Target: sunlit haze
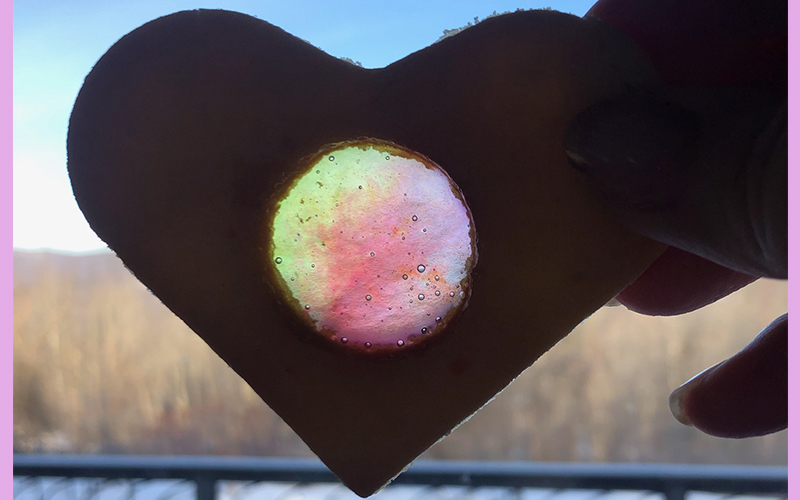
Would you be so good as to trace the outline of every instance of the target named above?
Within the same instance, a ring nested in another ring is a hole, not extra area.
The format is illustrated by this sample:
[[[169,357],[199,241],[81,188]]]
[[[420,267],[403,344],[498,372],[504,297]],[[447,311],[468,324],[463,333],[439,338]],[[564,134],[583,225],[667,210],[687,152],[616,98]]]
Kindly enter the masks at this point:
[[[477,1],[396,1],[374,2],[304,0],[264,1],[246,0],[217,3],[200,0],[105,2],[90,0],[72,2],[21,0],[14,3],[14,117],[13,243],[16,249],[50,249],[78,252],[102,249],[107,246],[90,229],[73,198],[66,168],[66,138],[69,115],[83,79],[103,53],[122,36],[152,19],[178,11],[196,8],[222,8],[246,13],[272,23],[337,57],[348,57],[368,67],[381,67],[435,42],[445,30],[461,27],[477,18],[482,19],[496,12],[548,7],[582,16],[594,2],[588,0],[511,2],[507,0],[493,2]]]

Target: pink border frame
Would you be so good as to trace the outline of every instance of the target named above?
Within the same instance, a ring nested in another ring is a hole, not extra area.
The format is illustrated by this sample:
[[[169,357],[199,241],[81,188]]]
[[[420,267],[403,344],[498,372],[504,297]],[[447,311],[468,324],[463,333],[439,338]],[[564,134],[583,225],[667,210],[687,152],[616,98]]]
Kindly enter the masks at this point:
[[[0,313],[8,330],[3,329],[5,347],[0,349],[4,361],[0,361],[1,381],[0,392],[5,403],[1,414],[2,428],[7,430],[0,434],[0,449],[5,450],[0,459],[7,474],[0,475],[0,497],[13,498],[13,395],[13,282],[12,201],[13,155],[12,151],[13,131],[13,81],[12,77],[13,65],[13,1],[2,1],[0,20],[0,67],[4,68],[2,78],[2,94],[4,98],[0,99],[0,143],[0,153],[5,160],[0,160],[0,184],[2,191],[0,198],[2,204],[0,224],[3,236],[2,252],[3,260],[6,264],[0,271],[0,279],[4,284],[0,301]]]
[[[0,497],[11,498],[13,494],[13,337],[11,333],[13,326],[13,244],[12,240],[13,118],[13,2],[9,0],[2,3],[0,55],[0,65],[5,68],[2,80],[2,92],[6,97],[0,101],[0,116],[6,117],[0,123],[0,152],[5,159],[0,180],[2,206],[0,224],[3,234],[2,252],[6,265],[0,272],[0,279],[5,284],[2,291],[0,316],[4,318],[8,329],[4,344],[6,348],[0,351],[5,362],[0,362],[2,384],[0,388],[5,404],[2,420],[5,431],[0,439],[0,449],[6,450],[0,459],[8,473],[0,476]],[[800,100],[792,90],[794,86],[800,84],[800,69],[797,65],[796,49],[800,49],[800,35],[791,28],[797,27],[800,8],[797,1],[789,1],[788,6],[790,27],[789,32],[789,115],[796,115],[800,110]],[[794,431],[788,434],[789,446],[789,498],[800,498],[800,482],[791,480],[794,470],[800,470],[796,460],[800,439]],[[800,140],[790,116],[789,136],[796,140],[789,140],[789,158],[791,165],[800,162],[800,148],[796,141]],[[789,399],[789,421],[792,426],[800,424],[800,401],[793,397]],[[800,366],[796,363],[789,363],[789,382],[790,396],[793,396],[800,373]],[[795,360],[800,356],[800,340],[797,335],[789,333],[789,357]],[[790,222],[789,243],[790,256],[800,248],[797,231]],[[800,216],[800,201],[797,197],[789,196],[789,221],[795,216]],[[789,169],[789,190],[796,193],[800,175],[795,169]],[[800,302],[790,284],[789,310],[793,311]],[[790,278],[800,279],[795,267],[790,265]]]
[[[788,74],[789,82],[788,108],[789,112],[788,142],[789,164],[796,165],[800,160],[800,148],[797,143],[799,137],[792,118],[800,112],[800,98],[793,91],[800,82],[800,69],[797,65],[797,51],[800,47],[800,36],[793,28],[797,27],[800,14],[800,7],[796,1],[788,1],[789,23],[789,70]],[[800,367],[797,362],[800,352],[800,341],[796,334],[791,334],[791,322],[789,328],[789,359],[794,361],[789,363],[789,423],[790,427],[800,424],[800,402],[795,396],[797,383],[800,378]],[[790,282],[789,289],[789,312],[796,311],[799,302],[791,284],[800,278],[797,267],[791,265],[791,256],[800,249],[797,229],[792,223],[793,218],[800,216],[800,202],[796,196],[789,196],[789,256],[790,260],[789,271]],[[800,498],[800,481],[792,480],[793,472],[800,471],[798,464],[798,448],[800,441],[797,432],[788,432],[789,455],[788,459],[789,471],[789,498]],[[790,194],[796,194],[800,175],[795,168],[788,168],[788,186]]]

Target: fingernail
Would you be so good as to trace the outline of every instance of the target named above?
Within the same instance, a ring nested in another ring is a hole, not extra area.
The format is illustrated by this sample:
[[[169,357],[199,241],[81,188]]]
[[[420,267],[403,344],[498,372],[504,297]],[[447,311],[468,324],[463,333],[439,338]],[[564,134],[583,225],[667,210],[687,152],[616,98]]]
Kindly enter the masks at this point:
[[[684,404],[684,398],[688,390],[684,385],[672,392],[669,398],[669,407],[675,419],[683,425],[693,427],[693,424],[686,414]]]
[[[682,424],[690,427],[694,426],[687,412],[686,403],[688,396],[694,388],[701,384],[710,373],[718,368],[724,361],[698,373],[671,393],[669,397],[669,407],[675,419]]]
[[[603,193],[618,201],[630,204],[659,206],[671,202],[676,193],[673,188],[694,154],[700,129],[699,119],[692,113],[680,106],[654,97],[644,92],[632,92],[616,100],[599,103],[580,113],[572,122],[566,136],[566,152],[573,166],[586,174]]]

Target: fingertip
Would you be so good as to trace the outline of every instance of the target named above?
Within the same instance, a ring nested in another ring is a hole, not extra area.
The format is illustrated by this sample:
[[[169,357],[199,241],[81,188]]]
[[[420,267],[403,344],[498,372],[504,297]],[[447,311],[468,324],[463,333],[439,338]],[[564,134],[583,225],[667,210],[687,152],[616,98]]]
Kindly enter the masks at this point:
[[[774,321],[752,342],[738,354],[696,376],[675,391],[670,397],[670,408],[678,421],[695,427],[705,433],[715,436],[729,438],[742,438],[759,436],[781,431],[787,427],[788,415],[788,360],[787,356],[788,340],[788,316],[784,315]]]
[[[691,421],[688,417],[685,410],[684,398],[686,391],[682,385],[672,393],[669,398],[669,404],[670,410],[676,420],[685,426],[694,427]]]
[[[756,277],[732,270],[677,248],[670,247],[633,283],[617,296],[617,300],[627,308],[637,313],[654,316],[669,316],[687,313],[708,305],[755,281]]]

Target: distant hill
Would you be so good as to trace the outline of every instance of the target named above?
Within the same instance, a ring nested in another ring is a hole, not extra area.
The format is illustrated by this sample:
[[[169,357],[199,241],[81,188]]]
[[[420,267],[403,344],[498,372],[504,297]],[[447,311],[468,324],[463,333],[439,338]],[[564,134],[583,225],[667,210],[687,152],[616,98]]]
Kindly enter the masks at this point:
[[[72,275],[77,278],[89,281],[112,278],[116,280],[124,279],[127,272],[121,262],[112,251],[105,251],[81,254],[59,253],[48,251],[31,251],[14,249],[13,256],[14,286],[28,284],[48,273],[55,273],[59,275]]]

